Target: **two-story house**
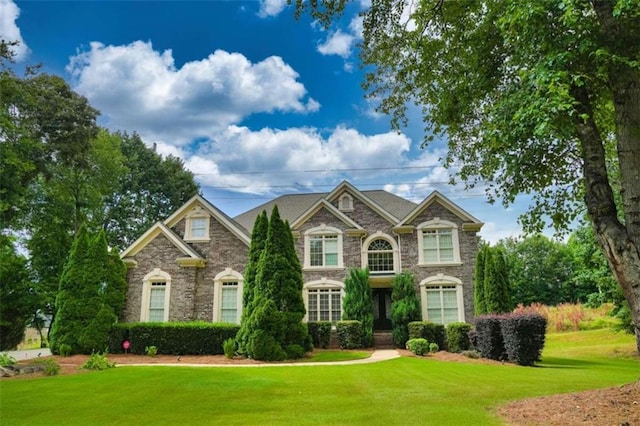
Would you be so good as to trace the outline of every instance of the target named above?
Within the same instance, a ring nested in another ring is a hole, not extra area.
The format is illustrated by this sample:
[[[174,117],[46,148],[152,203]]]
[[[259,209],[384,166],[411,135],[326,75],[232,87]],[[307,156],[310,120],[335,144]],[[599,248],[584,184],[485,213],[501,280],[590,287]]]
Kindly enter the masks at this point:
[[[233,218],[226,215],[201,196],[195,196],[163,222],[158,222],[121,254],[128,268],[128,291],[123,320],[128,322],[143,321],[187,321],[194,320],[240,322],[242,306],[243,274],[247,259],[251,230],[258,214],[265,209],[269,215],[274,205],[278,206],[281,217],[289,222],[295,239],[297,252],[303,268],[304,285],[302,290],[309,321],[341,319],[344,282],[351,268],[369,267],[374,306],[374,328],[378,330],[390,329],[391,287],[394,276],[403,271],[412,273],[421,304],[423,319],[441,323],[469,321],[473,318],[473,271],[479,241],[477,233],[484,224],[435,190],[419,204],[382,190],[359,190],[346,181],[328,193],[294,194],[282,196]]]

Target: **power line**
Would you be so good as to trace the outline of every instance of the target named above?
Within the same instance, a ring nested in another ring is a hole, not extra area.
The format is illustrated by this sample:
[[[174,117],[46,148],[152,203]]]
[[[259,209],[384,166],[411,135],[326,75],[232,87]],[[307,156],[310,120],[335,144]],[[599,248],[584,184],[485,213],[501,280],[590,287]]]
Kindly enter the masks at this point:
[[[229,174],[238,175],[248,175],[271,174],[285,174],[306,173],[351,172],[374,171],[405,170],[416,170],[438,168],[446,168],[441,165],[432,165],[430,166],[417,166],[395,167],[382,167],[360,168],[327,169],[292,170],[282,170],[248,171],[238,171],[228,172]],[[216,175],[220,173],[192,173],[196,176]]]

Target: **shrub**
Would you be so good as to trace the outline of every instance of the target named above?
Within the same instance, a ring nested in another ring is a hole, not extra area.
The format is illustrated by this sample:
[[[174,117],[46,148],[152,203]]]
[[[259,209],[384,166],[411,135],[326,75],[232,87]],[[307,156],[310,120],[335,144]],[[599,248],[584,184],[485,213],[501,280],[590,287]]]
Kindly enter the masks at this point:
[[[129,352],[133,354],[145,354],[145,348],[149,346],[157,346],[158,354],[179,355],[208,355],[223,354],[223,342],[230,338],[234,338],[239,329],[239,325],[226,323],[210,323],[202,321],[198,322],[139,323],[117,323],[112,329],[109,341],[109,353],[123,353],[122,343],[126,340],[130,342]]]
[[[339,346],[343,349],[355,349],[362,348],[363,339],[362,335],[363,331],[362,323],[359,321],[351,320],[349,321],[341,321],[336,324],[336,328]]]
[[[252,356],[254,359],[268,361],[281,361],[286,359],[286,354],[276,339],[264,330],[260,329],[257,329],[250,335],[248,345],[251,351]]]
[[[46,358],[42,363],[44,367],[43,373],[47,376],[53,376],[59,374],[59,373],[61,369],[60,365],[52,358]]]
[[[72,348],[71,345],[65,344],[60,344],[58,348],[59,353],[62,357],[66,357],[70,356],[72,352]]]
[[[470,349],[475,350],[477,349],[477,333],[475,329],[471,329],[468,333],[468,336],[470,345]]]
[[[470,349],[470,344],[469,333],[472,329],[472,325],[467,323],[458,322],[454,323],[448,324],[446,328],[446,335],[447,347],[449,352],[457,353]]]
[[[228,338],[230,339],[226,339],[223,343],[223,350],[226,358],[230,359],[234,357],[236,350],[236,343],[234,339],[232,338]]]
[[[475,326],[477,339],[476,348],[482,355],[485,358],[496,360],[502,360],[506,359],[504,344],[500,323],[503,317],[494,315],[477,317]]]
[[[0,354],[0,366],[3,367],[15,365],[17,363],[15,359],[7,353],[4,353]]]
[[[325,349],[329,347],[330,341],[331,330],[332,324],[328,321],[321,321],[319,322],[308,322],[307,324],[310,336],[311,336],[314,347],[322,348]]]
[[[429,346],[429,352],[432,353],[438,352],[440,350],[439,346],[435,343],[430,343]]]
[[[145,347],[145,355],[152,357],[154,357],[157,355],[158,351],[156,346],[149,346]]]
[[[408,323],[409,339],[418,338],[424,338],[430,342],[436,343],[441,348],[446,348],[446,337],[445,326],[442,324],[438,324],[427,321],[422,321],[420,322],[417,321]]]
[[[396,276],[393,281],[392,302],[391,309],[392,331],[393,341],[396,347],[404,347],[409,338],[407,326],[410,322],[419,320],[421,316],[420,307],[420,303],[417,297],[414,285],[414,276],[408,273],[403,273]]]
[[[358,347],[369,347],[373,345],[373,324],[374,318],[373,314],[372,295],[371,287],[369,281],[369,269],[351,269],[348,276],[344,282],[345,288],[344,290],[345,294],[343,300],[343,320],[360,321],[362,329],[361,333],[362,337],[362,341]]]
[[[414,338],[408,340],[406,345],[409,350],[413,353],[418,356],[424,356],[429,350],[429,343],[426,339],[422,338]]]
[[[544,346],[547,321],[543,316],[536,314],[514,314],[503,317],[500,323],[502,335],[504,342],[504,347],[510,362],[514,362],[520,365],[529,366],[540,360],[540,356]]]
[[[303,358],[305,353],[305,349],[301,346],[297,344],[289,344],[286,349],[287,359],[296,359]]]
[[[476,350],[467,350],[461,352],[462,355],[469,358],[476,359],[480,358],[481,356],[480,352],[479,352]]]
[[[98,371],[116,367],[115,366],[115,362],[109,362],[106,353],[92,353],[85,363],[81,367],[81,369],[92,370]]]

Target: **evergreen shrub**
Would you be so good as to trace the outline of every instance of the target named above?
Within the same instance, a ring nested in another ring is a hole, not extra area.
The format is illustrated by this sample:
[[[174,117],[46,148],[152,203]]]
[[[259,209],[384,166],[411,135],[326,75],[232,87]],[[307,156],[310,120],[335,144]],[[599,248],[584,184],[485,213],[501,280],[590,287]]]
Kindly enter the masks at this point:
[[[477,317],[475,321],[476,339],[476,349],[481,353],[484,358],[495,360],[506,360],[504,342],[501,329],[502,316],[492,315],[483,316]]]
[[[442,324],[438,324],[427,321],[416,321],[408,323],[409,338],[424,338],[430,342],[435,343],[441,348],[446,348],[446,335],[445,326]]]
[[[226,339],[223,343],[223,351],[225,355],[226,358],[231,359],[234,357],[236,350],[236,343],[234,339],[232,338],[228,338],[230,339]]]
[[[391,313],[393,342],[396,347],[404,347],[409,338],[407,324],[413,321],[421,319],[420,302],[418,299],[414,285],[414,276],[408,273],[403,273],[396,276],[393,281]]]
[[[307,324],[310,336],[311,336],[313,345],[314,347],[321,348],[325,349],[329,347],[332,324],[330,321],[320,321],[316,322],[308,322]]]
[[[471,324],[460,322],[455,323],[451,323],[446,326],[446,338],[448,351],[454,353],[458,353],[469,349],[470,347],[469,333],[472,328]]]
[[[513,314],[504,317],[500,323],[502,335],[504,342],[504,347],[509,361],[525,366],[531,366],[540,359],[541,354],[544,347],[547,322],[546,318],[538,314]]]
[[[423,356],[429,352],[429,343],[426,339],[422,338],[414,338],[407,341],[406,346],[411,352],[418,356]]]
[[[343,349],[357,349],[362,348],[363,339],[362,335],[363,331],[362,323],[360,321],[350,320],[337,322],[336,328],[339,346]]]
[[[144,355],[146,347],[154,346],[158,347],[158,354],[182,355],[208,355],[223,354],[223,342],[228,339],[233,339],[240,328],[237,324],[224,323],[190,322],[144,323],[119,323],[113,326],[109,340],[109,353],[124,353],[122,343],[127,339],[130,343],[129,353]]]

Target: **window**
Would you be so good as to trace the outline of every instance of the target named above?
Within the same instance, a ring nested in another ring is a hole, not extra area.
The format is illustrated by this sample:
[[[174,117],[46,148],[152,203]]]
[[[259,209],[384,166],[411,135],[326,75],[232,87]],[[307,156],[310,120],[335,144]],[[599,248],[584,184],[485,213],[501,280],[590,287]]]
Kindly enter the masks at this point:
[[[310,289],[308,292],[308,315],[309,321],[330,321],[335,322],[341,320],[341,289]]]
[[[367,246],[366,253],[366,265],[369,269],[372,275],[393,273],[395,271],[397,251],[391,241],[385,238],[374,238],[373,240],[366,242]]]
[[[185,231],[185,241],[207,241],[210,239],[209,234],[209,221],[210,217],[206,211],[200,206],[196,206],[189,214],[186,218]]]
[[[460,258],[458,236],[458,229],[456,224],[437,218],[419,225],[418,226],[419,264],[423,265],[440,264],[453,264],[457,265],[461,264]]]
[[[157,268],[143,278],[142,301],[140,320],[144,322],[166,322],[169,318],[169,310],[170,294],[171,278],[169,274]]]
[[[239,324],[242,312],[242,304],[243,278],[241,274],[235,271],[230,268],[226,268],[223,272],[219,273],[214,279],[214,285],[213,322],[226,322]]]
[[[343,267],[342,244],[342,231],[336,228],[329,227],[324,224],[318,227],[310,229],[305,233],[304,269],[339,269]]]
[[[304,284],[303,296],[307,312],[306,319],[309,321],[327,321],[336,322],[342,320],[342,300],[344,284],[341,282],[323,278],[319,280]]]
[[[338,207],[340,211],[345,211],[349,212],[354,210],[353,199],[350,195],[345,193],[339,199]]]
[[[443,324],[447,324],[464,320],[462,292],[462,286],[459,279],[452,277],[446,277],[439,273],[439,276],[426,279],[421,284],[421,294],[423,302],[423,319],[433,322]]]

